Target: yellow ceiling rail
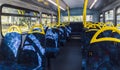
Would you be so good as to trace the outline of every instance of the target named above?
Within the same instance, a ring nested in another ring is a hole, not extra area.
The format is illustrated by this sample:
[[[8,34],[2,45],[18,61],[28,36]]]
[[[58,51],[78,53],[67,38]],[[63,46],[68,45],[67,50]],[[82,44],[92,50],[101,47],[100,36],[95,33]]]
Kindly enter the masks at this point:
[[[83,15],[83,22],[85,28],[86,26],[86,18],[87,10],[88,0],[84,0],[84,4]]]
[[[22,32],[19,26],[13,25],[14,26],[10,26],[8,29],[9,34],[11,32],[17,32],[21,34],[22,34]],[[13,31],[12,29],[17,29],[17,31]]]
[[[58,26],[60,26],[60,21],[61,13],[59,0],[56,0],[56,2],[58,9]]]
[[[107,30],[111,30],[118,33],[119,34],[120,34],[120,30],[115,27],[106,27],[108,26],[104,27],[97,31],[92,38],[90,43],[94,43],[98,42],[107,41],[120,42],[120,39],[109,37],[98,38],[97,40],[97,38],[101,33]]]

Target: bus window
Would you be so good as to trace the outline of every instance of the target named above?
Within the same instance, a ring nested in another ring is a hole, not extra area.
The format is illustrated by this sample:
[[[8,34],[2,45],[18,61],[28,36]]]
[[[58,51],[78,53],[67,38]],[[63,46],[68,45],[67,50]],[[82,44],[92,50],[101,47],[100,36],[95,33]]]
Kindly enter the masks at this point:
[[[52,21],[51,22],[52,16],[47,14],[42,14],[42,24],[45,26],[50,26]]]
[[[56,19],[58,18],[55,16],[53,16],[52,21],[54,23],[58,21]]]
[[[33,17],[31,18],[31,22],[30,26],[35,25],[33,24],[39,23],[39,18]]]
[[[93,16],[91,15],[87,15],[86,17],[86,21],[93,21]]]
[[[114,20],[113,22],[114,18],[113,15],[114,17],[113,10],[108,10],[110,11],[105,12],[105,22],[112,22],[113,24]]]
[[[82,21],[82,16],[70,16],[70,22],[82,22],[83,20]],[[68,21],[68,16],[64,16],[63,19],[64,22]]]
[[[100,22],[103,22],[103,14],[101,14],[100,17]]]
[[[70,22],[83,22],[83,16],[70,16]],[[91,15],[87,15],[86,17],[87,21],[92,21],[93,20],[93,16]],[[64,16],[63,19],[63,21],[68,21],[68,16]]]
[[[22,33],[27,33],[33,24],[38,23],[39,22],[38,11],[37,13],[32,11],[26,10],[16,9],[9,7],[4,7],[2,8],[1,21],[2,29],[2,33],[3,37],[8,31],[8,28],[13,25],[16,25],[20,27],[22,31]]]
[[[4,36],[7,32],[9,27],[13,25],[16,25],[20,27],[22,31],[23,32],[27,32],[29,30],[28,26],[30,23],[29,19],[30,21],[30,17],[24,17],[10,16],[1,16],[2,29],[2,33]]]
[[[118,8],[117,11],[117,24],[120,24],[120,8]]]

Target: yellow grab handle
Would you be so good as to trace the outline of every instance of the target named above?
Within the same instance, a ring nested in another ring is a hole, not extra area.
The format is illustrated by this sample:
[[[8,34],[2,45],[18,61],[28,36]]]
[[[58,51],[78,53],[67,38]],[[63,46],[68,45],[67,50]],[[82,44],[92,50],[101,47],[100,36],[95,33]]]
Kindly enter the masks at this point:
[[[97,38],[99,35],[100,34],[105,31],[107,30],[111,30],[117,32],[119,34],[120,34],[120,30],[115,27],[104,27],[102,28],[96,32],[92,38],[90,43],[100,42],[105,41],[111,41],[116,42],[120,42],[120,39],[109,37],[101,38],[97,39]]]
[[[14,28],[16,28],[18,33],[22,34],[22,32],[19,26],[14,25],[10,27],[9,27],[8,31],[9,33],[14,31],[11,30]]]

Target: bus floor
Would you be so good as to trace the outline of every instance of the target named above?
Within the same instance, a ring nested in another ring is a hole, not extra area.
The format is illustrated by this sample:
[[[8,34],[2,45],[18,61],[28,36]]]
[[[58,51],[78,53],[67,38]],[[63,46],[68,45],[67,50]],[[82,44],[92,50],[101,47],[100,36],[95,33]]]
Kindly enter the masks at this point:
[[[81,47],[80,40],[81,39],[72,39],[68,42],[67,42],[65,46],[61,47],[60,53],[59,54],[56,58],[52,59],[51,60],[51,65],[50,63],[51,67],[49,70],[81,70],[81,64],[82,58],[81,49],[80,45]]]

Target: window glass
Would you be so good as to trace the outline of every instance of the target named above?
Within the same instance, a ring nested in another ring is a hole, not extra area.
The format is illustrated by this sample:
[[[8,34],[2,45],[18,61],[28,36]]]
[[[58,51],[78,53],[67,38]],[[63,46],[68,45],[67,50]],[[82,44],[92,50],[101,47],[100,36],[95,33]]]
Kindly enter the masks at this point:
[[[93,21],[93,16],[91,15],[87,15],[86,17],[86,21]]]
[[[118,8],[117,11],[117,24],[120,24],[120,8]]]
[[[47,14],[42,14],[42,24],[45,26],[50,26],[50,25],[52,21],[51,22],[52,16]]]
[[[11,8],[5,7],[2,8],[2,13],[6,13],[17,14],[21,13],[22,12],[18,9]]]
[[[22,15],[37,16],[40,16],[39,13],[33,12],[34,11],[22,10],[13,8],[7,7],[3,7],[2,9],[2,13],[17,14]]]
[[[70,22],[82,22],[83,20],[83,16],[70,16]],[[86,17],[87,19],[85,20],[89,21],[92,21],[93,20],[93,16],[91,15],[87,15]],[[68,21],[68,16],[64,16],[63,19],[64,22]]]
[[[114,13],[113,15],[113,10],[112,10],[105,12],[105,22],[112,22],[113,24],[114,17],[113,19]]]
[[[30,18],[31,17],[24,17],[10,16],[1,16],[2,30],[3,37],[7,32],[9,27],[13,25],[16,25],[20,27],[23,33],[25,33],[29,31],[31,25],[30,24],[30,20],[29,22]]]
[[[100,22],[103,22],[103,14],[101,14],[100,17]]]
[[[58,18],[55,16],[53,16],[52,21],[54,23],[58,22],[57,21],[56,19]]]

